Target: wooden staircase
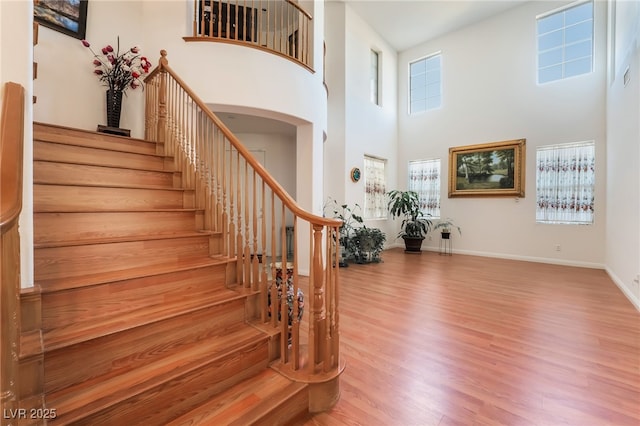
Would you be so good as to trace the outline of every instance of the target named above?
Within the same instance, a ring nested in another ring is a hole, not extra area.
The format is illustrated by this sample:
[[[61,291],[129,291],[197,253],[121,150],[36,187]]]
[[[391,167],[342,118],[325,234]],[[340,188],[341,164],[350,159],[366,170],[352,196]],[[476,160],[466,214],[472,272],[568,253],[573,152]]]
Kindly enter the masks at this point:
[[[40,293],[43,373],[45,407],[56,415],[48,424],[108,425],[287,424],[307,415],[309,406],[308,385],[291,381],[268,367],[277,356],[273,332],[267,333],[252,325],[256,291],[237,285],[234,259],[221,255],[221,234],[204,229],[203,211],[194,208],[193,191],[180,188],[180,175],[172,170],[173,160],[156,154],[156,143],[41,124],[34,124],[34,204],[35,284]]]

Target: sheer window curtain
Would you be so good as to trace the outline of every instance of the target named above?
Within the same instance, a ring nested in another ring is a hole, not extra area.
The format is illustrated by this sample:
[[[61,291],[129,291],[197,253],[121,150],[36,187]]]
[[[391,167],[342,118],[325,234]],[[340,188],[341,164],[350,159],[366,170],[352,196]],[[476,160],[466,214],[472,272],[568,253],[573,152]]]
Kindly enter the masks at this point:
[[[440,191],[441,169],[441,162],[439,158],[434,160],[414,161],[409,163],[409,190],[417,192],[419,198],[421,211],[425,214],[429,214],[435,218],[440,218]]]
[[[537,148],[536,194],[537,200],[536,221],[546,223],[564,223],[593,224],[594,210],[595,154],[595,147],[593,142],[577,143]]]
[[[375,219],[386,218],[387,214],[386,201],[386,191],[385,160],[369,157],[365,157],[364,164],[365,197],[364,210],[364,217],[368,219]]]

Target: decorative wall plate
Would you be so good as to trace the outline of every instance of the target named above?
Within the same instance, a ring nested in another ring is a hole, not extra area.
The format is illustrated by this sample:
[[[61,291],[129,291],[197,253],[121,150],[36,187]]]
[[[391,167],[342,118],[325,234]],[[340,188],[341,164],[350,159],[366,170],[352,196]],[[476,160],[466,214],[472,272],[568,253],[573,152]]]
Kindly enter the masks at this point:
[[[360,180],[361,176],[361,172],[359,168],[355,167],[351,169],[350,175],[351,179],[353,182],[357,182]]]

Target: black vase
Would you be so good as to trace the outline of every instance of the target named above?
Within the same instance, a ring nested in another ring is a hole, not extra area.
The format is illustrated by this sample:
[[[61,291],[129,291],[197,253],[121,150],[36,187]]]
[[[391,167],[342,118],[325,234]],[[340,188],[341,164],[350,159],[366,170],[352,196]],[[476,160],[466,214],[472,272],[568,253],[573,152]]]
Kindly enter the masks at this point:
[[[107,122],[107,126],[110,127],[119,128],[120,118],[121,114],[122,100],[123,92],[119,90],[113,90],[109,89],[106,93],[106,100]]]

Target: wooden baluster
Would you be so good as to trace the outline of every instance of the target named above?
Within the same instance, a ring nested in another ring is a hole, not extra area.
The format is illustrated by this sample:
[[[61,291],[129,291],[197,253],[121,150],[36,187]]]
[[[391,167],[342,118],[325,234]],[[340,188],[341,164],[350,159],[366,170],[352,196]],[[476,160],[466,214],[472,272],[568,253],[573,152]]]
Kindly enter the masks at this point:
[[[313,341],[310,340],[310,350],[311,368],[314,373],[318,373],[318,365],[322,359],[323,349],[323,345],[325,338],[325,321],[324,301],[322,250],[322,225],[313,224],[313,239],[312,237],[313,246],[312,250],[313,256],[312,266],[313,280],[313,299],[311,311],[310,326],[314,332]]]
[[[266,182],[262,179],[262,196],[261,209],[262,215],[261,219],[262,243],[263,259],[261,271],[261,296],[260,294],[261,302],[261,319],[263,323],[267,321],[267,293],[268,289],[267,282],[267,243],[266,200]]]
[[[292,368],[297,371],[300,367],[300,323],[299,319],[300,311],[298,299],[299,284],[298,269],[298,258],[297,235],[298,226],[297,225],[297,216],[294,215],[292,224],[293,228],[293,276],[293,322],[291,326],[292,342],[291,348],[292,356]]]
[[[235,151],[236,161],[236,165],[235,174],[237,195],[236,200],[237,206],[236,210],[237,214],[236,223],[237,223],[236,236],[236,242],[237,270],[238,282],[244,286],[245,278],[243,274],[242,263],[243,244],[242,235],[242,183],[240,179],[240,171],[241,167],[240,162],[240,155],[239,151]]]
[[[244,214],[244,231],[243,236],[244,258],[244,262],[245,288],[252,288],[253,286],[251,271],[250,227],[251,222],[250,218],[249,189],[249,167],[248,162],[244,160]]]
[[[272,259],[271,264],[271,280],[272,278],[271,285],[271,322],[274,328],[277,326],[276,318],[277,316],[276,312],[278,308],[277,300],[275,290],[275,262],[277,261],[276,238],[276,219],[275,198],[275,194],[271,191],[271,255]]]
[[[284,203],[281,203],[281,217],[280,224],[281,234],[280,236],[282,277],[281,290],[282,297],[280,310],[281,350],[281,361],[286,364],[289,360],[288,342],[289,330],[287,296],[288,284],[288,264],[286,252],[286,207]]]
[[[252,290],[258,290],[260,281],[259,270],[259,254],[260,256],[258,245],[258,211],[257,188],[257,174],[255,170],[253,170],[253,180],[252,191],[253,199],[252,203],[253,207],[252,222],[253,230],[253,248],[252,271]]]
[[[233,147],[229,142],[229,157],[228,178],[229,214],[228,218],[229,228],[228,238],[229,236],[229,251],[228,256],[232,257],[237,255],[236,248],[236,236],[235,234],[236,230],[235,226],[234,207],[234,195],[233,162]]]

